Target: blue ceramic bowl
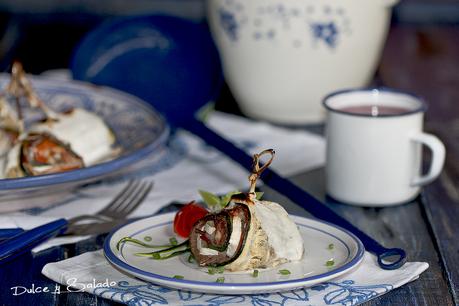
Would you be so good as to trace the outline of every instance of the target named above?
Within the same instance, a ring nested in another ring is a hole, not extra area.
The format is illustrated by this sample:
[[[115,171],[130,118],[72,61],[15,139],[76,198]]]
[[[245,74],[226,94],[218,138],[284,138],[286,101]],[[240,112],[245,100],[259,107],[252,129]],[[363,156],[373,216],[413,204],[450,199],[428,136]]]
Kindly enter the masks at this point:
[[[219,56],[210,34],[207,24],[194,22],[171,16],[154,16],[147,16],[127,17],[109,21],[94,30],[85,37],[75,51],[71,67],[74,78],[96,84],[110,86],[135,95],[151,104],[161,113],[165,115],[171,124],[180,124],[194,114],[196,110],[214,98],[219,92],[222,81],[222,74]]]

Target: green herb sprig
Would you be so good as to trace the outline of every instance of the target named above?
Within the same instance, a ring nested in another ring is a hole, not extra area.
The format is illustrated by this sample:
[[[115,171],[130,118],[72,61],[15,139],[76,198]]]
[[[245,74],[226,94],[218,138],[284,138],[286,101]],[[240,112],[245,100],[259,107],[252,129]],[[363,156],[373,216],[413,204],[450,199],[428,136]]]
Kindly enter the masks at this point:
[[[156,245],[148,244],[140,240],[130,237],[123,237],[123,238],[119,240],[116,246],[117,250],[119,250],[121,245],[122,244],[127,242],[142,246],[142,247],[151,248],[164,248],[173,246],[171,245]],[[143,238],[147,241],[148,241],[147,237]]]
[[[222,196],[219,196],[210,192],[203,190],[199,190],[198,192],[205,203],[211,211],[218,211],[224,209],[230,202],[232,196],[241,193],[240,191],[232,191]],[[256,192],[256,199],[260,200],[264,193],[262,192]]]
[[[162,260],[167,259],[186,253],[190,251],[189,242],[190,241],[186,240],[185,241],[179,244],[173,245],[168,247],[161,250],[145,253],[136,253],[137,256],[149,257],[156,260]]]

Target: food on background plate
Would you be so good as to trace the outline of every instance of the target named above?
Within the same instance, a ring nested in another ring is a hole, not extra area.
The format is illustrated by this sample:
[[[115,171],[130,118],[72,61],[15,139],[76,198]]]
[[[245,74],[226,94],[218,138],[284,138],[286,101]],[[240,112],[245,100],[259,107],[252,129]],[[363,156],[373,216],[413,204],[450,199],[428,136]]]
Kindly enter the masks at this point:
[[[0,95],[0,157],[5,155],[11,148],[19,135],[21,130],[23,130],[22,122],[19,118],[17,113],[13,109],[13,108],[7,101],[7,96],[5,92]]]
[[[114,146],[116,140],[114,134],[101,117],[94,113],[80,108],[75,108],[62,112],[56,112],[47,107],[34,91],[24,72],[20,63],[15,62],[12,69],[11,80],[4,92],[0,97],[0,156],[3,160],[2,176],[6,178],[13,178],[55,173],[87,167],[114,157],[120,152]],[[45,115],[45,119],[25,124],[21,104],[21,100],[26,100],[31,108],[37,108]],[[11,99],[15,103],[15,107],[11,106]]]
[[[206,211],[195,203],[188,204],[177,213],[174,222],[174,231],[181,236],[187,236],[188,240],[181,243],[171,244],[161,250],[148,253],[138,253],[139,256],[147,256],[157,260],[170,258],[190,251],[192,256],[198,265],[202,267],[219,267],[229,271],[249,271],[277,266],[283,263],[301,260],[304,250],[303,240],[296,225],[282,206],[274,202],[258,200],[255,190],[256,182],[263,170],[267,168],[273,160],[274,150],[266,150],[254,156],[254,164],[253,173],[249,176],[250,188],[249,193],[238,193],[234,192],[224,197],[219,198],[206,192],[200,192],[205,197],[210,198],[213,211]],[[125,237],[117,243],[131,242],[146,247],[163,247],[150,245],[130,237]],[[272,157],[260,168],[260,157],[269,153]],[[216,206],[221,208],[216,210]]]

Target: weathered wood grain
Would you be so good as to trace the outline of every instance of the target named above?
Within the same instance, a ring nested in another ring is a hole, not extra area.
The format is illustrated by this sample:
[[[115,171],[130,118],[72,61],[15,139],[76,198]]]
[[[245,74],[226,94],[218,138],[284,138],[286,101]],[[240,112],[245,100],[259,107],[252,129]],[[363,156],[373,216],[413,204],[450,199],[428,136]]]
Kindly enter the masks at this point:
[[[328,204],[331,208],[387,247],[402,247],[408,252],[408,261],[421,261],[428,262],[430,266],[428,270],[421,275],[420,279],[369,302],[364,305],[454,305],[448,287],[448,283],[443,273],[442,267],[423,214],[423,207],[419,199],[411,203],[389,208],[365,208],[336,203]],[[296,183],[312,193],[319,198],[324,199],[324,169],[320,169],[292,178]],[[290,213],[304,215],[304,210],[291,203],[283,197],[271,191],[267,190],[265,197],[282,202]]]
[[[424,204],[424,208],[438,246],[441,262],[444,268],[455,303],[459,303],[459,245],[458,241],[459,227],[457,220],[459,213],[459,79],[459,28],[454,26],[428,26],[420,27],[398,26],[391,31],[380,68],[380,77],[386,85],[412,91],[424,97],[429,105],[429,109],[426,115],[426,129],[438,135],[445,143],[447,150],[447,157],[444,170],[439,179],[426,188],[426,200]]]

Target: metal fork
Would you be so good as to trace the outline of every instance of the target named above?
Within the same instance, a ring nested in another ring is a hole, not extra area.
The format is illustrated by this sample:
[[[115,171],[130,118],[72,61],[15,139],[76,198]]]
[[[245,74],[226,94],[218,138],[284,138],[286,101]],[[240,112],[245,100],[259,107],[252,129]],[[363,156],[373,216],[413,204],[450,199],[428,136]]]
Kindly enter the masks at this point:
[[[116,220],[123,220],[142,203],[153,187],[153,182],[143,182],[139,180],[130,180],[126,186],[114,197],[112,201],[99,211],[92,215],[80,215],[70,219],[68,221],[69,226],[66,233],[72,232],[73,226],[85,220],[90,220],[106,222]]]
[[[72,230],[72,227],[77,226],[78,221],[95,219],[99,221],[104,218],[111,220],[116,220],[121,221],[126,219],[127,215],[140,205],[152,188],[153,184],[151,182],[147,183],[142,183],[135,181],[128,183],[126,187],[103,209],[94,215],[88,215],[78,216],[68,220],[60,219],[23,232],[5,241],[0,243],[0,261],[12,258],[22,253],[31,249],[42,242],[59,234],[65,233]],[[85,224],[83,228],[88,228],[92,224]]]

